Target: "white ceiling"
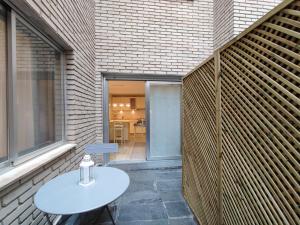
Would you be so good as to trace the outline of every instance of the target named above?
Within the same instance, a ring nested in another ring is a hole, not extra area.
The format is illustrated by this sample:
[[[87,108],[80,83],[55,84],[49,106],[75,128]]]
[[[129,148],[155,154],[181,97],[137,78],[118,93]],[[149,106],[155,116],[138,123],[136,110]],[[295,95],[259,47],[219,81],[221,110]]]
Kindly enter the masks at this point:
[[[145,95],[145,82],[143,81],[109,81],[109,94],[114,95]]]

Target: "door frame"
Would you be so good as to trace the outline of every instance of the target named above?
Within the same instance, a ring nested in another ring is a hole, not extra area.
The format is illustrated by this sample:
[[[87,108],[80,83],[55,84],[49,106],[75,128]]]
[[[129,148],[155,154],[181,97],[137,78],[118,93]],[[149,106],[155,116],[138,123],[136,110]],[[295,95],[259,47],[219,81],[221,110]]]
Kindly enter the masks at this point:
[[[103,139],[103,143],[109,143],[109,119],[110,121],[109,114],[109,86],[108,81],[112,80],[127,81],[145,81],[145,85],[150,81],[176,83],[182,83],[183,76],[176,75],[154,74],[148,74],[126,73],[118,73],[105,72],[101,73],[102,79],[102,109],[103,115],[102,119],[103,123],[102,127]],[[147,138],[148,134],[148,126],[149,128],[148,122],[146,121],[147,125],[146,130],[146,160],[152,160],[148,158],[150,147],[148,150],[148,143],[149,143]],[[145,86],[146,115],[146,120],[147,120],[147,116],[148,112],[147,99],[147,87]],[[104,158],[109,161],[109,153],[105,153]],[[170,157],[167,159],[175,159]],[[180,157],[176,157],[177,160]]]

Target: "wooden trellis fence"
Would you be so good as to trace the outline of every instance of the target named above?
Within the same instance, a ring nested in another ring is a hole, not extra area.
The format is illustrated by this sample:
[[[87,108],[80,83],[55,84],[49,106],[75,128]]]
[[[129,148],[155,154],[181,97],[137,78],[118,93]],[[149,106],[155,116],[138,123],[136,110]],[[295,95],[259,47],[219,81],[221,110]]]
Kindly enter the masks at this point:
[[[285,1],[256,23],[232,41],[219,49],[209,58],[186,76],[183,80],[183,185],[185,197],[201,225],[213,225],[217,224],[240,225],[246,224],[257,225],[285,224],[292,225],[300,225],[300,43],[300,0]]]

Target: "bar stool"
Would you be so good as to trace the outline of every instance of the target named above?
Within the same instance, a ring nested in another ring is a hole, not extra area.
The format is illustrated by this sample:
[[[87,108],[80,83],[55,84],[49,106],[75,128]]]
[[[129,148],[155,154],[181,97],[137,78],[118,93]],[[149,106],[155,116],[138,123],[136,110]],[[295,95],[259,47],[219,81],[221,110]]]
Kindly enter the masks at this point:
[[[119,141],[123,144],[125,139],[124,134],[124,124],[121,122],[114,122],[114,127],[113,125],[114,131],[114,143],[118,142]]]

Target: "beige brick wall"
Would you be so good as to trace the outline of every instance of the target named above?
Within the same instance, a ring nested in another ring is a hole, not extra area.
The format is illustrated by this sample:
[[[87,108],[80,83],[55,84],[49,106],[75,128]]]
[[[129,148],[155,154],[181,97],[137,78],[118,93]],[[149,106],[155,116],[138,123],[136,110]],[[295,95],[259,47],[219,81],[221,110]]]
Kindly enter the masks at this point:
[[[70,150],[70,151],[46,165],[38,169],[34,172],[27,176],[15,182],[5,189],[0,191],[0,198],[1,202],[0,207],[0,225],[16,225],[20,224],[25,225],[31,224],[32,225],[42,224],[46,224],[46,219],[45,215],[38,210],[35,206],[33,202],[33,197],[37,190],[45,183],[61,173],[69,171],[75,168],[78,163],[78,160],[75,154],[75,150]]]
[[[234,7],[233,0],[214,0],[214,7],[213,5],[214,13],[213,28],[214,32],[213,37],[214,35],[214,47],[215,49],[219,47],[223,44],[230,40],[231,40],[234,35],[234,11],[233,7]]]
[[[103,141],[103,121],[102,117],[103,113],[102,104],[102,77],[100,72],[98,70],[96,73],[96,79],[95,88],[96,92],[95,96],[96,104],[95,110],[96,114],[96,142],[98,143],[102,143]]]
[[[214,49],[218,48],[234,37],[240,33],[254,22],[260,18],[281,2],[283,0],[214,0]]]
[[[238,35],[240,33],[249,26],[260,18],[267,13],[282,1],[283,0],[234,0],[234,35]]]
[[[180,0],[176,1],[162,0],[96,0],[96,58],[97,72],[116,72],[137,73],[183,75],[186,73],[202,60],[212,53],[213,43],[213,12],[213,0]]]
[[[94,14],[95,8],[95,4],[94,0],[80,0],[76,1],[70,0],[55,0],[51,1],[47,0],[41,0],[37,1],[33,0],[6,0],[16,6],[21,12],[35,12],[34,20],[46,22],[51,29],[54,36],[60,36],[63,41],[73,49],[73,51],[68,50],[65,54],[66,58],[66,95],[67,139],[73,143],[77,143],[77,148],[69,151],[51,162],[45,166],[39,168],[29,175],[17,180],[5,189],[0,190],[0,225],[20,224],[24,225],[31,224],[45,224],[45,218],[43,213],[36,209],[33,203],[33,196],[41,185],[57,175],[76,168],[81,159],[83,147],[88,143],[94,143],[96,138],[95,97],[95,19]]]
[[[134,73],[146,74],[175,75],[184,75],[202,60],[212,53],[213,47],[213,0],[181,0],[177,1],[161,0],[96,0],[96,73],[97,79],[96,94],[97,107],[96,117],[100,119],[97,122],[97,141],[101,142],[103,138],[102,129],[102,93],[101,72],[107,72]]]

